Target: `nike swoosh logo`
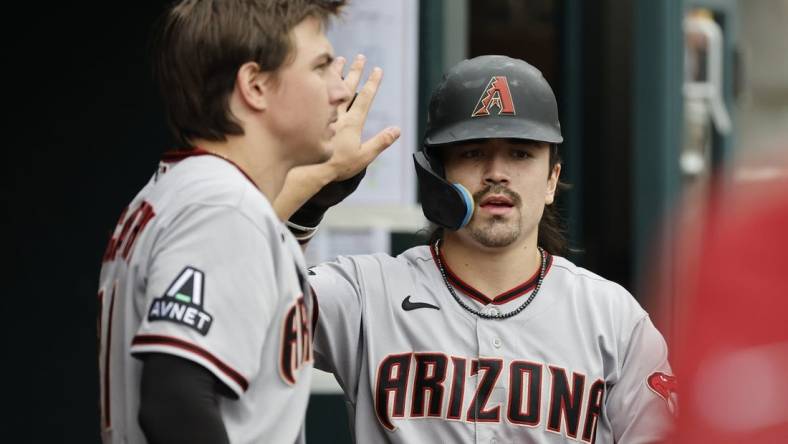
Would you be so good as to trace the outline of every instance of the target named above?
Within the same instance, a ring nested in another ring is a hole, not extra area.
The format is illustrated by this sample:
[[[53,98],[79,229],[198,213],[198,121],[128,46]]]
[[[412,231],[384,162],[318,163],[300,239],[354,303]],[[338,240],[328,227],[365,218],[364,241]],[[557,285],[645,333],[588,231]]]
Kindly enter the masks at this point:
[[[402,310],[409,311],[422,308],[429,308],[437,310],[440,310],[440,308],[434,305],[428,303],[420,302],[411,302],[410,299],[411,296],[409,294],[402,302]]]

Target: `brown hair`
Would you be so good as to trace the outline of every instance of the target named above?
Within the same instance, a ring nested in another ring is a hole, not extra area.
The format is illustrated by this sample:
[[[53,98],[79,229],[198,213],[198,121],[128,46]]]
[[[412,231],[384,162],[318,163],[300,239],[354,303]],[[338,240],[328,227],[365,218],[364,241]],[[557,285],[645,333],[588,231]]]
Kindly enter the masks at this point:
[[[538,245],[548,252],[554,255],[563,255],[567,253],[568,249],[568,242],[565,236],[566,228],[556,205],[557,199],[560,193],[569,189],[570,185],[560,181],[560,176],[555,193],[555,199],[553,203],[545,206],[543,214],[538,227]],[[549,174],[552,174],[553,168],[557,164],[562,163],[556,144],[551,144],[549,160]]]
[[[153,62],[154,76],[159,85],[170,126],[178,143],[187,148],[196,138],[217,141],[226,140],[226,135],[243,135],[243,129],[229,111],[229,98],[234,88],[238,69],[249,61],[257,63],[262,71],[273,72],[280,68],[293,53],[291,29],[308,17],[316,17],[325,23],[329,16],[336,15],[347,0],[182,0],[173,4],[160,19],[153,41]]]
[[[562,220],[556,204],[557,198],[560,192],[567,190],[572,186],[559,180],[557,185],[555,194],[556,198],[552,204],[545,206],[543,215],[539,223],[538,230],[538,238],[537,243],[547,252],[554,255],[565,255],[568,251],[568,242],[565,236],[566,229]],[[549,170],[548,174],[552,174],[554,166],[562,162],[556,144],[551,144],[549,155]],[[443,237],[444,231],[443,227],[436,227],[430,235],[428,242],[432,245],[439,239]]]

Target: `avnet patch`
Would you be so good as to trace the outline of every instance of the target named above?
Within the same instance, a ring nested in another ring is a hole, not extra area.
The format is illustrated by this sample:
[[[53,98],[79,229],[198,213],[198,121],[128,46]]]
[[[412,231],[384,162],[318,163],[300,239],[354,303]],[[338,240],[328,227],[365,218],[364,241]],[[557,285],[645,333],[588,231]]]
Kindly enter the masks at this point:
[[[148,321],[167,321],[181,324],[193,329],[203,335],[207,335],[212,323],[212,316],[204,310],[205,297],[203,293],[205,277],[204,272],[192,267],[186,267],[175,279],[163,296],[154,299],[148,312]]]

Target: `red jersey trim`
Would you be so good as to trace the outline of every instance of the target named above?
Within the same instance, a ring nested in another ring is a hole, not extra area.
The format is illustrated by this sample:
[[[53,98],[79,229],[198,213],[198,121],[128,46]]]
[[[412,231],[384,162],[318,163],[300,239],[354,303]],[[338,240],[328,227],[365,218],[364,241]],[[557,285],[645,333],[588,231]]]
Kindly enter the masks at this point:
[[[450,284],[459,289],[467,296],[483,304],[488,304],[501,305],[511,301],[525,294],[534,289],[539,278],[539,269],[527,280],[523,283],[492,298],[486,295],[469,284],[465,282],[453,272],[446,262],[442,252],[440,254],[440,261],[446,272],[447,278]],[[546,263],[545,278],[552,267],[553,257],[550,253],[545,252],[546,256]],[[430,248],[431,253],[437,268],[437,260],[434,249]]]
[[[259,188],[254,181],[241,167],[231,160],[217,154],[198,147],[196,147],[189,149],[181,149],[169,151],[164,153],[161,158],[162,162],[172,163],[177,162],[190,157],[209,155],[214,156],[228,162],[238,169],[248,181],[249,181],[257,188]]]
[[[132,341],[132,346],[137,345],[164,345],[182,349],[195,354],[207,360],[213,364],[228,377],[234,381],[245,391],[248,389],[249,384],[247,380],[239,373],[209,352],[191,343],[176,338],[159,335],[136,335]]]

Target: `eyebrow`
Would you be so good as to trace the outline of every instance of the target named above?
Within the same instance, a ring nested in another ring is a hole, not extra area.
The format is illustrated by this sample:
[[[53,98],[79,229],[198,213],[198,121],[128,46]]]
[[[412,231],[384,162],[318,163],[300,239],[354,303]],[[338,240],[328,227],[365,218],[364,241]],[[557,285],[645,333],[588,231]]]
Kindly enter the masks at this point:
[[[320,54],[313,60],[322,62],[323,63],[332,64],[335,58],[331,53],[325,52]]]

